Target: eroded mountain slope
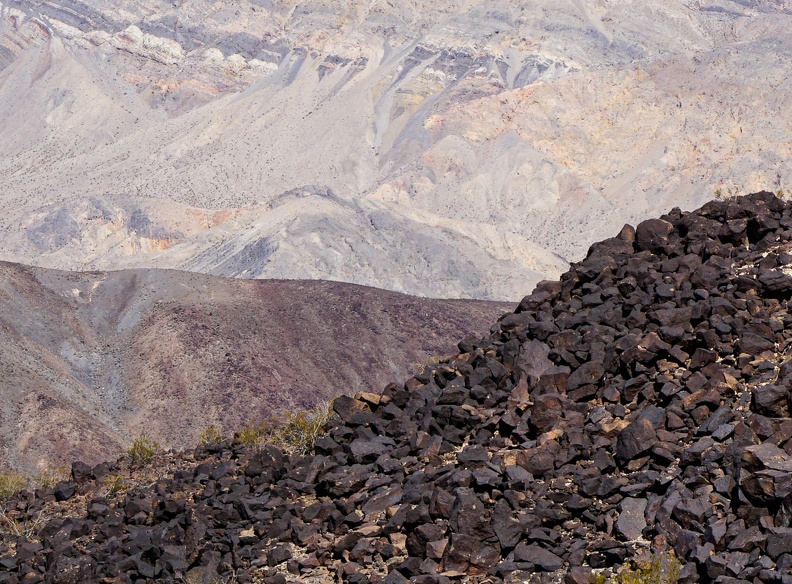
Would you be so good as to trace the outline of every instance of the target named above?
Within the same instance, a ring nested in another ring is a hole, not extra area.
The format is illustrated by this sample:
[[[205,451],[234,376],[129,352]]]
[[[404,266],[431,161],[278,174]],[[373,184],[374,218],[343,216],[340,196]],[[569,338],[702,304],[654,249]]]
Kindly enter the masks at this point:
[[[237,277],[301,277],[338,279],[424,295],[516,299],[541,277],[556,276],[585,252],[585,242],[599,239],[621,226],[675,205],[690,209],[722,190],[788,189],[789,121],[790,2],[630,2],[519,0],[448,2],[311,1],[165,2],[3,1],[0,60],[0,189],[8,213],[0,221],[0,251],[3,258],[56,268],[173,267]]]
[[[779,584],[792,578],[792,485],[789,480],[792,469],[792,206],[767,192],[711,203],[691,213],[673,209],[592,245],[584,261],[572,265],[559,281],[545,281],[491,329],[488,337],[459,343],[460,352],[381,392],[336,398],[325,432],[308,455],[297,454],[298,441],[253,445],[241,435],[176,454],[159,454],[146,466],[128,457],[92,467],[75,462],[70,479],[34,493],[20,493],[7,502],[5,517],[29,528],[29,539],[0,536],[0,564],[14,577],[62,582],[215,581],[225,579],[251,583],[474,584],[645,582]]]
[[[340,393],[378,390],[393,377],[402,378],[436,353],[452,351],[459,336],[482,332],[508,305],[473,301],[435,301],[337,282],[242,281],[174,271],[138,270],[104,273],[67,273],[4,263],[0,265],[0,415],[1,463],[35,473],[55,464],[85,457],[96,462],[114,454],[132,438],[146,435],[172,448],[193,444],[203,428],[214,423],[229,432],[247,421],[304,409]]]

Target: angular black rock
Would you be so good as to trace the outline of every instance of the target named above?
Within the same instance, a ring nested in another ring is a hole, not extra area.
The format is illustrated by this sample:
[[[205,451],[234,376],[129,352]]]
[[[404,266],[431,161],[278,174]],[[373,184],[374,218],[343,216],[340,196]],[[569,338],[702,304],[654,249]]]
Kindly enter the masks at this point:
[[[588,256],[555,282],[543,282],[483,338],[460,342],[460,354],[441,360],[401,385],[391,384],[378,396],[341,397],[333,403],[334,418],[311,456],[287,455],[271,445],[255,450],[230,440],[183,456],[175,470],[126,492],[112,492],[102,479],[127,472],[120,462],[92,469],[75,462],[71,481],[9,500],[8,516],[22,522],[49,517],[30,537],[0,544],[0,582],[217,581],[235,574],[239,581],[444,582],[589,582],[592,568],[615,570],[636,553],[673,550],[684,563],[681,582],[792,582],[792,363],[792,206],[766,192],[727,201],[714,201],[689,214],[676,209],[591,246]]]

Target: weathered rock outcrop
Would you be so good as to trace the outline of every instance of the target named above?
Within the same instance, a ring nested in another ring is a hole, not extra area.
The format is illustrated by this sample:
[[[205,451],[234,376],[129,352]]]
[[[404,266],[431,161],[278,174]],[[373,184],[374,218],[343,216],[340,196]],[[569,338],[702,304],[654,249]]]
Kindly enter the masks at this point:
[[[234,571],[242,581],[446,582],[587,581],[590,570],[615,568],[642,550],[673,551],[684,561],[681,582],[786,582],[792,575],[792,423],[789,413],[792,280],[785,280],[792,258],[792,206],[765,192],[726,202],[711,202],[692,214],[674,210],[597,246],[557,282],[545,282],[493,327],[489,338],[459,343],[460,353],[377,395],[338,398],[333,406],[336,417],[311,456],[287,456],[272,447],[255,452],[227,442],[179,460],[180,469],[123,497],[96,498],[91,476],[109,473],[107,466],[75,470],[75,495],[71,483],[17,500],[17,513],[35,514],[50,499],[65,498],[84,511],[76,517],[55,519],[29,540],[20,540],[0,558],[9,583],[29,573],[28,582],[70,573],[70,580],[208,578]]]

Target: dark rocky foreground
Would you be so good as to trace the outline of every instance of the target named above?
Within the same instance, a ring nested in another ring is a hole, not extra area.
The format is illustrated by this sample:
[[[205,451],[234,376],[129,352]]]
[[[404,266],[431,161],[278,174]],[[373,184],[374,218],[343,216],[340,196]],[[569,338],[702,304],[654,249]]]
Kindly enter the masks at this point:
[[[683,562],[681,582],[792,582],[792,363],[787,363],[792,337],[792,206],[765,192],[726,202],[712,202],[692,214],[675,211],[592,246],[586,260],[573,266],[558,282],[544,282],[512,313],[501,318],[487,339],[460,343],[460,354],[382,393],[335,400],[336,418],[311,457],[289,457],[269,446],[254,452],[238,443],[225,443],[171,460],[169,470],[123,495],[102,498],[101,478],[121,472],[119,465],[73,466],[73,481],[15,499],[11,515],[22,521],[45,510],[53,519],[26,538],[11,542],[0,556],[0,582],[186,581],[191,582],[243,581],[362,582],[588,582],[593,570],[614,569],[643,550],[674,551]]]

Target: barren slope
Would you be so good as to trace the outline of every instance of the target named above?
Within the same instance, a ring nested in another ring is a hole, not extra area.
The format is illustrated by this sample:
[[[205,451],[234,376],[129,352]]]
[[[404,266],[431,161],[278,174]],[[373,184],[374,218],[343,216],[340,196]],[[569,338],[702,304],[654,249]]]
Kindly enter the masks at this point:
[[[789,189],[789,123],[790,1],[627,2],[524,0],[470,0],[463,2],[241,0],[237,2],[138,0],[132,2],[0,0],[0,194],[7,212],[0,220],[0,257],[56,268],[173,267],[244,278],[288,277],[337,279],[436,297],[519,298],[540,276],[556,276],[585,252],[585,243],[675,204],[690,209],[722,190]]]
[[[105,273],[68,273],[1,263],[0,276],[0,463],[31,471],[78,457],[98,461],[114,454],[132,437],[147,435],[170,447],[192,445],[204,427],[216,423],[229,432],[248,420],[305,408],[343,392],[381,391],[387,382],[402,378],[433,355],[452,351],[457,341],[469,333],[482,333],[509,305],[472,301],[435,301],[337,282],[242,281],[174,271],[140,270]]]

